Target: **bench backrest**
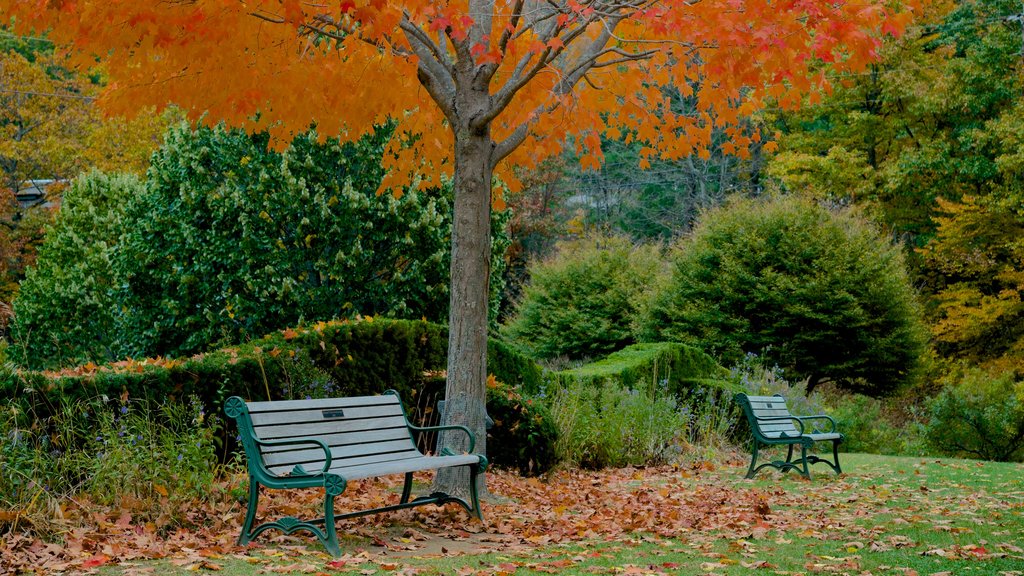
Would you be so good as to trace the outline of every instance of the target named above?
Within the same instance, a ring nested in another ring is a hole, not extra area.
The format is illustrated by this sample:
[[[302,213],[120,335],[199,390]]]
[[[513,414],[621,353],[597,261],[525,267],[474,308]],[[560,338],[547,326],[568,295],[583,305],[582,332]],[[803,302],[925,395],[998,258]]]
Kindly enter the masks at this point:
[[[742,406],[750,424],[756,433],[766,438],[775,439],[783,436],[792,437],[800,437],[800,432],[792,419],[784,397],[778,394],[771,396],[750,396],[741,393],[736,395],[737,402]],[[785,419],[773,419],[785,417]],[[763,420],[768,418],[772,420]]]
[[[285,440],[303,438],[315,438],[324,442],[332,452],[332,468],[370,464],[423,456],[413,441],[403,407],[397,394],[389,392],[384,395],[325,399],[261,402],[246,402],[245,407],[252,434],[260,440]],[[318,472],[324,465],[323,449],[312,445],[288,446],[255,446],[266,468],[275,475],[292,471],[297,464],[309,472]],[[244,427],[243,418],[236,417],[240,429]]]

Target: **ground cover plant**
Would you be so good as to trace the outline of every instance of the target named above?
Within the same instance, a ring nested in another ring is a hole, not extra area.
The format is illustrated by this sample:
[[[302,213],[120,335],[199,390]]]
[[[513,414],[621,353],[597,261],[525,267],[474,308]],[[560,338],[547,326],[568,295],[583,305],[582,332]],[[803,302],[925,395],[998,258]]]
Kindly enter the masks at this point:
[[[856,455],[845,456],[846,475],[817,474],[811,482],[770,472],[750,481],[742,479],[742,462],[614,469],[597,472],[561,471],[544,479],[525,479],[508,472],[492,473],[487,484],[499,500],[485,505],[487,524],[475,524],[457,509],[423,509],[341,522],[343,557],[327,557],[310,538],[265,536],[248,549],[233,546],[243,507],[230,496],[238,478],[217,484],[215,502],[189,510],[196,527],[162,534],[115,508],[69,508],[66,515],[79,526],[68,530],[61,544],[44,544],[12,533],[3,538],[2,571],[103,569],[100,574],[167,574],[218,571],[227,574],[536,574],[890,574],[894,575],[971,574],[1018,576],[1024,571],[1024,482],[1021,465],[948,459]],[[364,482],[351,489],[354,507],[398,498],[399,478]],[[274,511],[316,510],[317,495],[292,493],[273,495],[267,502]]]

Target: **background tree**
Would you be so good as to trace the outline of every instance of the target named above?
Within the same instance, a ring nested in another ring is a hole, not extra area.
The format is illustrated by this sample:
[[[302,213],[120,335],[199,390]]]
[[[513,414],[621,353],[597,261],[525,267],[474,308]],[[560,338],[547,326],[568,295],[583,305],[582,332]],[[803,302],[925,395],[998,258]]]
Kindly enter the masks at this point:
[[[726,363],[737,361],[750,351],[785,369],[790,376],[808,380],[808,393],[822,382],[834,382],[842,388],[880,396],[911,380],[926,343],[920,310],[905,267],[902,251],[864,220],[850,212],[833,213],[809,201],[784,198],[767,202],[739,200],[705,214],[691,236],[681,241],[676,254],[673,278],[652,307],[646,335],[651,340],[679,340],[720,355]]]
[[[913,247],[922,247],[935,235],[936,198],[957,201],[964,195],[983,194],[1002,179],[989,138],[978,139],[982,127],[1009,111],[1020,98],[1021,26],[1013,19],[1021,13],[1020,3],[1012,0],[961,0],[933,3],[911,32],[884,45],[881,59],[863,73],[838,75],[834,93],[815,106],[777,115],[781,130],[780,153],[769,162],[768,173],[777,177],[794,193],[807,193],[836,202],[861,204],[876,219]]]
[[[14,303],[15,316],[11,334],[15,344],[13,356],[32,367],[76,364],[113,358],[117,334],[116,318],[119,305],[115,297],[118,282],[111,260],[126,223],[124,217],[126,207],[143,192],[143,183],[134,175],[108,175],[94,170],[75,179],[64,195],[62,206],[39,249],[37,263],[28,269],[18,297]]]
[[[537,358],[552,358],[563,356],[576,360],[608,354],[635,342],[635,327],[652,291],[659,288],[665,271],[659,247],[652,245],[635,245],[627,238],[593,235],[582,239],[559,243],[551,257],[534,263],[530,268],[530,281],[502,333],[521,344]]]
[[[353,0],[327,6],[294,0],[254,2],[228,6],[218,2],[137,4],[20,0],[2,0],[0,8],[23,26],[51,29],[54,39],[74,47],[81,63],[91,65],[100,56],[113,79],[111,109],[129,111],[145,103],[179,102],[187,111],[258,129],[268,127],[278,135],[306,126],[315,117],[324,133],[357,138],[389,116],[401,123],[388,151],[385,189],[413,183],[415,175],[437,173],[420,185],[437,185],[442,174],[451,173],[455,186],[446,421],[466,424],[483,440],[489,264],[489,212],[494,172],[515,184],[514,165],[531,166],[560,150],[566,134],[575,138],[586,167],[601,163],[600,134],[628,130],[665,159],[707,148],[714,125],[733,125],[739,114],[775,97],[785,106],[797,105],[802,93],[825,86],[818,59],[837,69],[858,71],[875,56],[881,27],[898,34],[910,14],[893,15],[881,1],[764,3],[747,1],[740,10],[728,0],[681,3],[656,0],[538,1],[453,0],[448,2]],[[703,78],[694,117],[673,113],[665,85],[686,91],[687,78]],[[752,136],[734,127],[725,130],[740,145]],[[442,445],[460,451],[465,441],[446,434]],[[297,90],[315,80],[331,90]],[[455,479],[440,475],[441,487],[456,487]],[[424,91],[435,105],[423,106]]]
[[[129,177],[92,174],[75,180],[67,202],[42,248],[38,266],[27,276],[18,300],[14,335],[28,365],[37,367],[145,356],[181,356],[252,338],[305,321],[311,322],[364,314],[440,320],[447,315],[448,240],[451,228],[451,189],[411,191],[399,197],[375,194],[381,176],[380,157],[391,132],[388,128],[343,146],[333,139],[318,144],[315,131],[301,134],[282,153],[268,148],[269,137],[221,127],[192,129],[186,124],[173,128],[154,157],[144,185]],[[494,247],[502,251],[507,244],[499,238]]]
[[[97,76],[83,76],[68,68],[67,62],[54,53],[52,42],[42,37],[20,37],[0,28],[0,310],[5,310],[15,296],[26,269],[35,262],[36,250],[44,235],[45,226],[51,222],[54,210],[61,202],[62,185],[48,186],[45,206],[20,206],[14,195],[26,180],[71,179],[86,169],[95,168],[140,174],[147,168],[149,156],[161,141],[164,130],[178,114],[172,108],[159,115],[150,109],[131,120],[120,118],[103,119],[93,101],[100,86]]]

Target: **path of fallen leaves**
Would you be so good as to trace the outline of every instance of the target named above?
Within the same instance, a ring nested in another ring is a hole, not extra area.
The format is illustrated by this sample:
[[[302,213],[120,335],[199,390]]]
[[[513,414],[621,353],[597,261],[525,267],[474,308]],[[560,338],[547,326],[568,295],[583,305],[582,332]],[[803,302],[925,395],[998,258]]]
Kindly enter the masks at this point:
[[[976,518],[978,522],[1008,514],[1020,518],[1022,499],[1007,500],[976,492],[910,483],[886,484],[858,474],[809,482],[790,477],[767,488],[739,479],[740,473],[732,470],[724,474],[701,468],[660,467],[598,471],[562,471],[545,479],[523,478],[502,470],[488,473],[488,487],[498,502],[485,503],[486,525],[473,521],[454,504],[442,509],[431,506],[338,523],[343,547],[351,551],[338,561],[325,556],[315,565],[308,565],[319,545],[303,532],[287,537],[265,534],[246,549],[235,545],[244,506],[226,496],[213,503],[191,505],[184,515],[188,526],[170,527],[144,510],[69,504],[64,511],[64,531],[48,542],[0,527],[0,573],[79,571],[114,563],[132,566],[139,560],[165,558],[177,565],[217,570],[219,560],[232,555],[258,565],[298,550],[301,564],[282,566],[293,571],[320,572],[371,560],[400,563],[403,554],[457,554],[481,549],[516,553],[551,544],[594,541],[621,542],[643,534],[674,539],[698,547],[724,538],[732,541],[790,534],[805,538],[842,539],[849,550],[885,550],[918,545],[905,537],[887,535],[887,525],[928,521],[937,529],[962,530],[953,519]],[[400,477],[354,483],[338,502],[339,508],[361,509],[397,502]],[[273,492],[260,502],[264,517],[283,514],[313,516],[323,497],[312,491]],[[1008,530],[1006,542],[961,546],[921,553],[972,559],[1024,554]],[[895,497],[914,503],[895,509],[890,506]],[[751,565],[769,566],[767,560],[750,557]],[[873,527],[864,517],[886,517]]]

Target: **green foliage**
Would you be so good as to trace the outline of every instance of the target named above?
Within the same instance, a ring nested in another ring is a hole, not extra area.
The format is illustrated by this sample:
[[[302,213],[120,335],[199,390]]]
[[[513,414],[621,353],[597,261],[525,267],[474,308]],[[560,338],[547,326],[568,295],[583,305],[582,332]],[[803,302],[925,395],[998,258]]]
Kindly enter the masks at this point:
[[[927,439],[935,449],[948,454],[998,461],[1024,461],[1024,383],[1009,372],[993,374],[979,369],[970,369],[952,376],[953,381],[931,403],[931,416],[927,426]]]
[[[124,393],[138,399],[171,400],[196,395],[211,411],[218,412],[224,399],[232,395],[255,400],[283,399],[313,385],[303,374],[327,375],[338,395],[348,396],[377,394],[389,389],[396,389],[403,399],[412,399],[426,371],[442,368],[446,361],[447,336],[443,327],[428,322],[378,319],[365,319],[360,321],[339,321],[277,332],[256,341],[184,359],[151,359],[123,361],[98,367],[86,366],[54,373],[28,371],[0,370],[0,397],[14,398],[24,412],[44,419],[63,401],[85,400],[100,395],[115,398]],[[313,368],[301,366],[306,354]]]
[[[1021,38],[1019,26],[1007,23],[1020,12],[1020,3],[1010,0],[959,0],[954,3],[934,3],[919,15],[920,32],[888,40],[881,51],[881,61],[867,74],[844,78],[819,106],[809,106],[780,118],[782,153],[769,161],[768,171],[793,192],[863,205],[877,218],[913,245],[923,246],[936,230],[931,220],[937,197],[952,200],[1001,186],[1005,179],[998,167],[998,152],[980,132],[992,134],[984,125],[1012,112],[1021,92],[1019,69]]]
[[[248,135],[241,131],[181,125],[169,131],[165,144],[154,156],[142,191],[126,177],[91,174],[75,187],[65,209],[70,212],[47,238],[48,246],[30,284],[30,294],[23,306],[28,315],[17,332],[29,367],[54,367],[86,360],[101,362],[124,357],[179,356],[244,341],[290,325],[366,314],[441,320],[447,318],[451,190],[408,191],[400,197],[375,194],[383,174],[379,162],[391,130],[385,128],[356,142],[342,145],[332,138],[320,143],[314,130],[298,136],[284,152],[270,150],[266,134]],[[500,230],[508,215],[495,214],[494,267],[501,269],[500,253],[508,244]]]
[[[207,417],[202,406],[194,396],[187,402],[170,402],[154,406],[145,402],[135,403],[122,402],[115,413],[110,406],[93,406],[93,419],[87,428],[90,438],[84,447],[91,461],[83,489],[99,503],[114,504],[132,498],[140,501],[157,500],[167,492],[172,504],[193,501],[209,495],[213,483],[216,460],[215,440],[220,420],[215,416]]]
[[[735,391],[735,384],[728,380],[728,372],[700,350],[677,343],[635,344],[597,361],[574,369],[548,373],[540,395],[547,403],[558,425],[559,435],[557,452],[560,459],[571,465],[594,467],[646,464],[662,462],[679,453],[684,442],[698,443],[710,448],[713,432],[722,429],[724,434],[732,425],[731,406],[727,401]]]
[[[541,367],[531,359],[520,349],[514,344],[508,342],[499,336],[491,334],[488,339],[488,354],[487,363],[488,373],[494,375],[498,382],[502,382],[529,393],[534,394],[541,389],[543,376]]]
[[[210,498],[216,466],[215,441],[219,427],[219,420],[204,413],[202,406],[194,397],[187,403],[112,400],[102,397],[85,400],[65,401],[49,416],[28,422],[15,403],[5,406],[5,416],[0,423],[0,507],[20,511],[30,519],[46,516],[46,507],[58,505],[63,497],[83,495],[98,503],[118,505],[138,518],[154,520],[161,515],[174,526],[187,522],[185,503]]]
[[[128,355],[180,355],[208,349],[212,344],[235,343],[301,321],[323,320],[362,313],[443,319],[447,304],[448,230],[450,226],[450,192],[407,193],[401,197],[375,194],[383,174],[379,160],[391,131],[385,129],[352,144],[339,145],[334,139],[318,144],[315,131],[299,135],[283,154],[269,149],[267,135],[250,136],[239,130],[179,127],[168,134],[165,145],[153,156],[146,193],[128,208],[128,225],[114,266],[122,282],[122,352]]]
[[[133,175],[109,175],[94,171],[76,179],[64,194],[62,206],[39,251],[36,265],[28,270],[14,305],[13,339],[18,344],[13,350],[21,363],[38,366],[46,358],[68,365],[113,355],[110,347],[116,335],[115,311],[118,306],[113,294],[117,286],[111,263],[112,252],[123,230],[125,206],[142,193],[143,184]]]
[[[537,400],[525,398],[514,387],[493,380],[487,387],[487,412],[495,424],[488,430],[487,456],[491,464],[497,467],[517,470],[521,475],[528,476],[543,474],[553,467],[557,460],[555,448],[559,432],[547,407]]]
[[[606,354],[635,342],[634,325],[653,288],[659,284],[663,267],[658,247],[634,244],[625,239],[614,237],[591,237],[559,244],[555,255],[530,267],[530,284],[526,287],[513,317],[502,332],[540,359],[561,356],[577,359]]]
[[[843,394],[828,398],[827,403],[830,407],[825,411],[837,422],[837,429],[846,436],[840,446],[841,451],[895,455],[928,455],[931,451],[926,449],[922,424],[912,416],[890,408],[880,400],[857,394]]]
[[[911,380],[926,343],[919,308],[900,250],[853,212],[831,212],[808,201],[784,197],[766,202],[741,200],[706,214],[691,236],[683,241],[676,252],[673,280],[651,306],[645,333],[648,340],[673,340],[691,344],[718,355],[726,362],[737,362],[747,351],[762,354],[767,362],[779,365],[795,378],[808,380],[808,390],[827,380],[845,388],[880,396]]]
[[[224,400],[232,394],[253,400],[372,395],[394,388],[408,407],[418,406],[420,399],[443,394],[444,387],[425,380],[425,375],[444,368],[447,358],[447,333],[442,326],[428,322],[369,318],[357,321],[337,321],[281,331],[252,342],[182,359],[150,359],[118,362],[102,366],[84,366],[55,373],[18,370],[0,366],[0,397],[10,399],[21,414],[31,414],[34,421],[44,421],[67,402],[84,402],[99,395],[115,399],[125,393],[131,398],[173,402],[194,394],[211,412],[219,414]],[[501,406],[509,429],[496,432],[500,438],[514,437],[498,460],[500,464],[540,473],[549,466],[550,428],[542,411],[516,405],[518,394],[509,391]],[[516,379],[515,365],[537,372],[538,367],[508,348],[490,347],[488,364],[506,367],[503,374]],[[529,447],[535,452],[520,454]]]
[[[596,386],[577,381],[555,386],[549,392],[548,403],[558,428],[557,455],[567,465],[587,468],[620,467],[632,465],[649,465],[667,462],[677,451],[688,426],[688,412],[680,410],[674,397],[661,388],[651,388],[644,390],[631,390],[610,379],[604,379]]]
[[[676,343],[665,342],[650,344],[634,344],[597,361],[573,369],[550,373],[550,379],[554,384],[564,387],[576,382],[598,388],[604,381],[612,381],[624,389],[645,389],[651,386],[659,385],[681,401],[695,388],[705,386],[729,388],[724,378],[727,373],[713,358],[695,348]]]

